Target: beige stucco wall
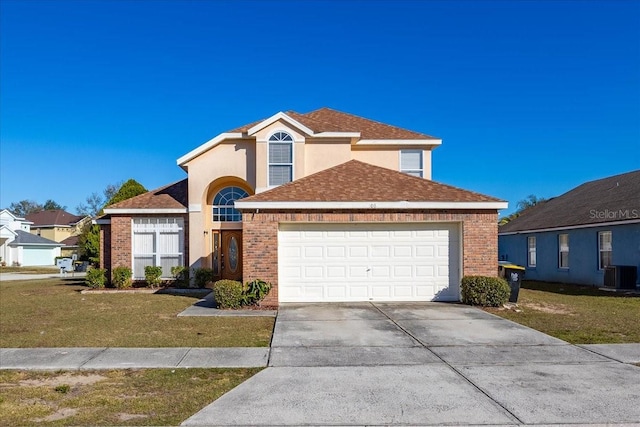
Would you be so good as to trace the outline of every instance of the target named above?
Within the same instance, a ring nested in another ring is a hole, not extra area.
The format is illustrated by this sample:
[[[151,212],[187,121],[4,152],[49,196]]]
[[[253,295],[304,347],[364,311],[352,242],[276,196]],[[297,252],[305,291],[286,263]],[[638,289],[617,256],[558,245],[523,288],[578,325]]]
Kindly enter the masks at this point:
[[[209,254],[210,238],[203,232],[211,229],[211,200],[207,200],[213,190],[211,186],[222,186],[228,182],[224,177],[236,177],[245,182],[250,194],[255,189],[256,181],[256,144],[251,140],[235,140],[219,144],[206,152],[193,159],[186,164],[189,177],[188,181],[189,201],[189,218],[190,266],[196,268],[201,267]]]
[[[31,228],[30,233],[53,241],[60,242],[65,239],[76,234],[73,234],[74,229],[69,227],[53,227],[49,228]]]
[[[329,168],[346,162],[352,159],[351,154],[351,148],[350,141],[346,140],[334,140],[330,141],[315,139],[305,144],[305,172],[309,175]]]
[[[366,146],[354,147],[352,151],[352,158],[363,162],[394,170],[399,170],[400,166],[400,149],[412,149],[405,147],[401,148],[397,147],[388,147],[382,148]],[[431,179],[432,174],[431,159],[431,150],[423,150],[424,173],[423,178],[427,179]]]

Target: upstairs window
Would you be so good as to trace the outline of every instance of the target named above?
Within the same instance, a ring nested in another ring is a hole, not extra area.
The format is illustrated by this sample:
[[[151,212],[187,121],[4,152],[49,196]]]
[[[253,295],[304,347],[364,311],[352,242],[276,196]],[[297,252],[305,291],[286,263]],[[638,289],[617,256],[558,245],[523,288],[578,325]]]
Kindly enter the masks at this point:
[[[612,235],[611,231],[604,231],[598,233],[598,240],[599,262],[599,269],[602,270],[611,265],[612,257]]]
[[[559,250],[559,268],[565,269],[569,268],[569,234],[559,234],[558,238]]]
[[[293,138],[288,134],[284,132],[276,132],[268,139],[268,186],[278,186],[292,181],[293,177]]]
[[[242,216],[240,212],[234,208],[234,202],[248,196],[248,193],[244,190],[238,187],[226,187],[219,191],[215,196],[212,203],[213,207],[213,215],[212,219],[214,222],[223,221],[227,221],[238,222],[242,221]]]
[[[418,177],[422,178],[424,176],[423,157],[423,150],[400,150],[400,171],[407,174]]]

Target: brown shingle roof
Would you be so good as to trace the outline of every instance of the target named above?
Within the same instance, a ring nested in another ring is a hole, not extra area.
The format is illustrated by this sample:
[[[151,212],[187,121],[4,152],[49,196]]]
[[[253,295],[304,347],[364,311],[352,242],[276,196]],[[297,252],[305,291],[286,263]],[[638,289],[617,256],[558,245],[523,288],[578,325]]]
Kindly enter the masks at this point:
[[[77,216],[63,210],[57,209],[59,210],[47,210],[27,215],[25,219],[34,223],[31,227],[48,226],[70,226],[75,224],[86,217],[83,216]]]
[[[106,207],[106,209],[174,209],[187,208],[188,204],[188,179],[184,180],[159,188]]]
[[[372,165],[355,160],[347,162],[297,180],[268,191],[243,199],[241,201],[262,202],[384,202],[402,201],[421,202],[502,202],[499,199],[462,189],[409,175],[393,170]]]
[[[286,114],[316,132],[361,132],[361,139],[438,139],[431,136],[375,121],[347,113],[342,112],[325,107],[308,113],[303,114],[292,111],[287,111]],[[238,132],[243,133],[264,120],[260,120],[228,131],[233,133]]]
[[[78,246],[79,236],[71,236],[65,239],[60,242],[61,243],[68,247]]]
[[[504,233],[581,225],[586,225],[634,219],[638,219],[640,214],[640,170],[638,170],[585,183],[560,196],[538,204],[531,208],[526,210],[518,217],[499,228],[499,233]]]

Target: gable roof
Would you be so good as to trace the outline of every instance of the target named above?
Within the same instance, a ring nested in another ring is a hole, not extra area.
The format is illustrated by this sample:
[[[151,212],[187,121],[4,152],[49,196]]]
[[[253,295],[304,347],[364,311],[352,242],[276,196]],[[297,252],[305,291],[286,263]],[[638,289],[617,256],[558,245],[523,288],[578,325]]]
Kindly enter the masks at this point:
[[[390,125],[351,114],[324,107],[319,109],[303,114],[290,110],[284,114],[299,122],[316,133],[329,132],[359,132],[362,139],[389,139],[393,140],[404,139],[439,139],[432,136]],[[255,122],[236,128],[226,133],[245,133],[250,129],[264,121],[263,119]]]
[[[104,209],[105,214],[120,213],[182,213],[187,211],[188,201],[188,178],[180,181],[173,183],[114,204],[109,206]]]
[[[413,131],[324,107],[304,114],[293,111],[280,112],[268,118],[260,120],[244,125],[223,133],[202,144],[178,159],[177,164],[183,167],[189,161],[225,140],[241,139],[249,137],[259,130],[281,119],[310,136],[320,138],[345,137],[352,138],[352,141],[359,145],[413,145],[434,147],[441,144],[441,139],[426,134]]]
[[[640,222],[640,170],[638,170],[585,183],[560,196],[538,204],[526,210],[518,217],[499,227],[500,234],[567,227],[586,226],[596,226],[600,224],[633,220]]]
[[[280,186],[271,190],[248,197],[236,202],[236,208],[241,209],[267,208],[288,209],[311,208],[380,209],[390,208],[423,209],[497,209],[506,208],[506,202],[496,198],[409,175],[393,170],[353,160],[347,162]]]
[[[33,222],[33,227],[58,226],[70,226],[74,225],[86,217],[75,215],[60,209],[57,210],[46,210],[26,215],[26,220]]]
[[[17,236],[13,241],[9,243],[9,246],[53,246],[65,246],[61,243],[55,242],[55,241],[38,236],[22,230],[14,230]]]

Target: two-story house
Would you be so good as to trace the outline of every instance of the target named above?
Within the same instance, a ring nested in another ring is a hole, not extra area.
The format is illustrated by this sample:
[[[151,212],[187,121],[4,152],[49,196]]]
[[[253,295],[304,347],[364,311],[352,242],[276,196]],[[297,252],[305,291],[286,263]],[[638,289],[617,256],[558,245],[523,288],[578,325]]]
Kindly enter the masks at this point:
[[[101,264],[106,267],[131,266],[135,278],[143,278],[146,265],[161,265],[167,277],[172,265],[212,268],[216,277],[248,281],[259,278],[274,285],[265,303],[332,301],[406,301],[459,300],[459,282],[463,275],[497,275],[497,211],[508,205],[499,199],[431,181],[431,151],[441,144],[441,139],[326,108],[306,113],[286,112],[222,133],[176,160],[189,178],[108,207],[101,219]]]
[[[89,216],[74,215],[61,209],[47,210],[32,213],[26,216],[26,219],[32,223],[30,232],[36,235],[53,241],[62,243],[61,256],[71,256],[78,253],[78,237],[81,233],[84,226],[92,220]]]
[[[56,257],[60,256],[62,244],[30,233],[30,229],[32,222],[24,218],[18,217],[6,209],[0,210],[0,262],[9,266],[48,266],[53,265]]]

